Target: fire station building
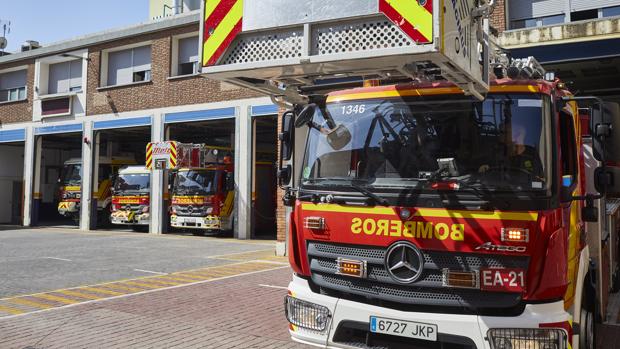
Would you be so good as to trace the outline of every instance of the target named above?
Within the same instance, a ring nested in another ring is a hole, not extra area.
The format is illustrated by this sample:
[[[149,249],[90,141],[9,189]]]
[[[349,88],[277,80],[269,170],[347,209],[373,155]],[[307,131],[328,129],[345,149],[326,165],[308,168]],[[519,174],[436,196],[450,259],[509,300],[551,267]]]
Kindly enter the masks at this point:
[[[146,143],[171,140],[187,143],[201,143],[233,149],[236,199],[234,233],[236,238],[278,238],[278,253],[285,253],[285,216],[275,178],[277,150],[278,107],[268,98],[249,90],[207,79],[199,75],[199,1],[187,1],[189,8],[151,16],[153,20],[125,28],[115,29],[41,47],[37,42],[25,42],[20,52],[0,56],[0,192],[6,196],[0,203],[0,224],[15,224],[28,226],[67,225],[57,213],[58,182],[66,163],[80,163],[82,176],[81,205],[78,228],[84,230],[97,229],[98,200],[103,199],[105,188],[99,188],[100,181],[110,175],[99,166],[106,161],[114,167],[114,159],[133,158],[136,164],[144,164]],[[497,0],[491,23],[498,37],[497,43],[517,57],[535,56],[549,71],[554,71],[579,95],[595,95],[608,99],[620,99],[620,0]],[[154,170],[151,176],[151,215],[150,234],[166,233],[168,225],[167,201],[168,197],[167,172]]]

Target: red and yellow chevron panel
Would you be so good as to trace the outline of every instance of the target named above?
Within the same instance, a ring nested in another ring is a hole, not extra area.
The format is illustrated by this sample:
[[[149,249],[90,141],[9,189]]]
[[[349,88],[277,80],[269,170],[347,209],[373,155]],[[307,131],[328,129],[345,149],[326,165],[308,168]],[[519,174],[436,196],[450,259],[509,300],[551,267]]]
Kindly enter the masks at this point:
[[[169,168],[176,168],[177,164],[178,153],[177,146],[177,142],[170,142],[170,151],[169,164]]]
[[[406,34],[417,43],[424,44],[433,42],[433,0],[379,0],[379,10],[383,13]]]
[[[152,170],[152,166],[153,162],[152,158],[153,154],[153,147],[152,143],[148,143],[146,149],[146,167],[148,170]]]
[[[203,66],[210,66],[215,64],[242,29],[243,5],[243,0],[204,0],[204,20],[202,62]]]

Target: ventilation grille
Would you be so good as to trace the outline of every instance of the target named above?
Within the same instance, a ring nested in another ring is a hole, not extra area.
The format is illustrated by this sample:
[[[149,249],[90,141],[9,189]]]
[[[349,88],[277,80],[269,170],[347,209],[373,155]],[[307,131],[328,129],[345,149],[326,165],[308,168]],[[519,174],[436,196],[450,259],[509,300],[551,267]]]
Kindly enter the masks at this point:
[[[302,54],[302,43],[303,33],[300,29],[299,31],[291,31],[268,35],[262,34],[249,35],[239,37],[233,44],[233,48],[227,56],[223,59],[222,64],[230,64],[249,63],[266,61],[291,58],[299,58]]]
[[[382,20],[375,19],[370,21],[366,20],[343,24],[331,24],[316,28],[313,32],[313,55],[323,55],[384,49],[412,46],[414,42],[392,23],[388,19]]]

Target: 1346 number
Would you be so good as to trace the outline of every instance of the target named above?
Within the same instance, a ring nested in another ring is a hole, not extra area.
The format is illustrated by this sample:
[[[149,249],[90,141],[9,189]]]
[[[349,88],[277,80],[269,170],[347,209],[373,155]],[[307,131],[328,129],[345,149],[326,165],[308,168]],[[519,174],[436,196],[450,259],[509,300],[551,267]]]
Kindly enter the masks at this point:
[[[367,107],[363,104],[359,104],[355,105],[350,105],[342,106],[342,114],[346,115],[361,114],[365,112],[366,108]]]

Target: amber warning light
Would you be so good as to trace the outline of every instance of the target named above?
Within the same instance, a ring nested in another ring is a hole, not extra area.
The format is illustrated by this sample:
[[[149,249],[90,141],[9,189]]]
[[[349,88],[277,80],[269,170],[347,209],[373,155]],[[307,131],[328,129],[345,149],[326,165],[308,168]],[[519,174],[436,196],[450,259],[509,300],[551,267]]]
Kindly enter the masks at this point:
[[[501,241],[506,242],[529,242],[529,230],[524,228],[502,228],[501,233]]]
[[[361,278],[366,278],[367,265],[367,261],[361,261],[338,258],[337,261],[337,274],[351,276]]]

